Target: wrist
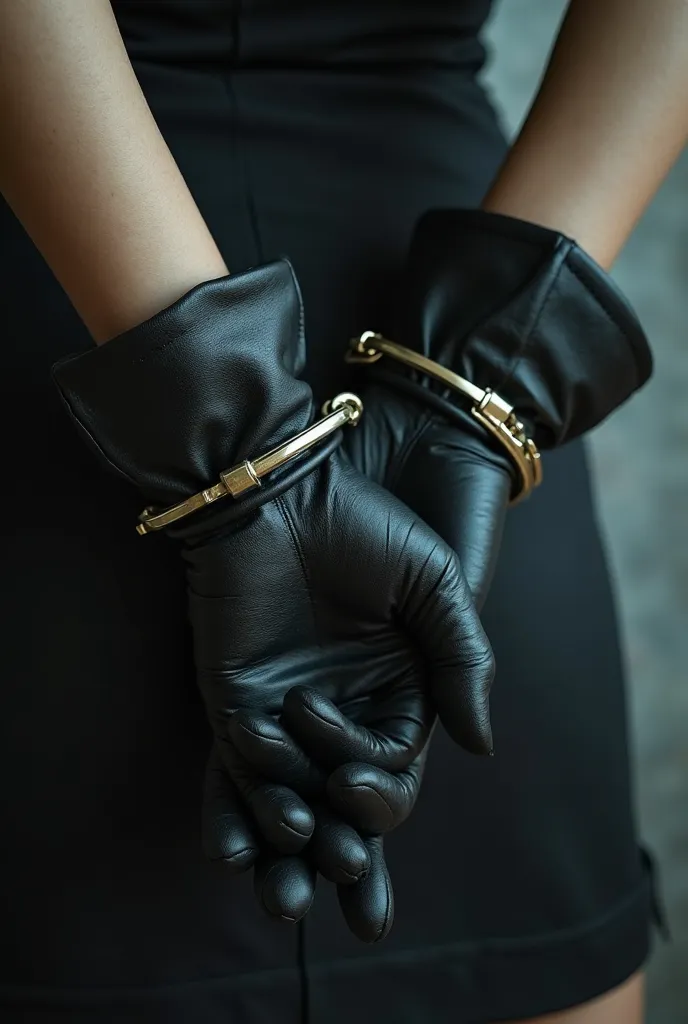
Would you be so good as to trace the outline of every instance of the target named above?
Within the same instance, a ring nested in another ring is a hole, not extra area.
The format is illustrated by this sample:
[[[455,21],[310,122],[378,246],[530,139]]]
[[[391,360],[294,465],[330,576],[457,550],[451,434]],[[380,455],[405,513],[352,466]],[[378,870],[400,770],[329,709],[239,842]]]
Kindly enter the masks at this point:
[[[94,287],[92,281],[87,293],[80,295],[73,288],[71,298],[95,343],[100,346],[150,320],[163,310],[171,306],[193,289],[204,282],[228,276],[228,269],[214,244],[204,251],[186,255],[191,258],[170,261],[170,266],[160,265],[153,270],[137,277],[135,283],[126,275],[126,286],[113,268],[108,268],[107,279],[102,281],[100,287]]]
[[[621,249],[636,218],[617,216],[610,225],[599,207],[599,196],[609,194],[610,189],[597,182],[597,190],[581,189],[578,177],[566,172],[566,167],[552,166],[544,159],[535,164],[530,154],[526,131],[523,137],[515,143],[500,173],[481,203],[481,209],[489,213],[500,214],[558,232],[572,239],[605,270],[609,270]]]

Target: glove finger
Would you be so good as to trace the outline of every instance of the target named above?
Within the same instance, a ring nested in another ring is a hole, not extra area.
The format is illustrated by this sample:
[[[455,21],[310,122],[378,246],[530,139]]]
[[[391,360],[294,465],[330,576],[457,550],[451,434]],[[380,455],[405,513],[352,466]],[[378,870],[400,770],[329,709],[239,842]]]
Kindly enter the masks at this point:
[[[388,934],[393,922],[394,914],[394,899],[392,885],[384,858],[382,836],[366,838],[365,843],[370,859],[370,869],[364,878],[354,885],[337,887],[338,900],[348,927],[355,936],[366,943],[378,942]]]
[[[312,862],[324,877],[337,884],[353,884],[363,876],[369,867],[369,857],[364,843],[354,828],[332,815],[330,811],[321,806],[315,812],[315,826],[309,849],[309,856]],[[275,748],[269,743],[266,756],[259,749],[258,754],[262,768],[270,768],[270,752]],[[278,746],[277,760],[281,759],[285,748]],[[251,733],[249,746],[253,745],[256,733]]]
[[[202,844],[204,852],[210,861],[222,864],[231,871],[238,873],[246,870],[259,858],[260,844],[250,823],[238,792],[221,761],[218,751],[214,746],[209,758],[205,777],[202,810]]]
[[[364,841],[351,826],[334,815],[327,808],[319,807],[315,814],[315,828],[308,852],[312,862],[321,874],[331,882],[342,885],[351,885],[360,881],[367,873],[370,867],[370,858]]]
[[[260,905],[269,916],[292,922],[301,920],[309,910],[314,898],[316,879],[315,868],[301,857],[293,856],[278,857],[267,855],[259,859],[254,871],[254,891]]]
[[[491,646],[482,626],[459,561],[455,553],[422,521],[416,520],[397,556],[406,570],[400,571],[396,605],[403,626],[418,646],[428,668],[427,680],[430,694],[440,719],[453,740],[470,752],[481,754],[492,754],[492,735],[490,722],[489,695],[495,668]]]
[[[397,827],[409,816],[415,804],[420,786],[420,772],[412,768],[395,775],[385,772],[362,763],[351,763],[336,769],[328,779],[327,794],[333,809],[346,821],[364,834],[372,835],[385,833]]]
[[[286,694],[283,702],[282,721],[288,730],[317,762],[330,770],[352,761],[361,761],[388,771],[398,771],[406,767],[415,759],[427,740],[433,717],[422,693],[407,690],[399,694],[396,709],[392,700],[387,701],[376,718],[375,727],[370,728],[354,722],[326,697],[316,690],[303,686],[294,686]]]
[[[251,813],[260,832],[266,841],[283,854],[297,854],[309,841],[314,829],[313,813],[303,799],[291,789],[265,780],[240,756],[229,741],[225,739],[220,746],[223,761],[243,801]]]
[[[228,732],[231,742],[244,759],[266,779],[292,788],[302,796],[311,798],[324,791],[326,776],[305,753],[293,737],[270,715],[260,712],[242,710],[233,714],[228,724]]]
[[[289,788],[271,783],[262,783],[254,786],[248,798],[248,803],[263,836],[278,851],[285,854],[295,854],[302,850],[311,838],[315,825],[312,810]]]

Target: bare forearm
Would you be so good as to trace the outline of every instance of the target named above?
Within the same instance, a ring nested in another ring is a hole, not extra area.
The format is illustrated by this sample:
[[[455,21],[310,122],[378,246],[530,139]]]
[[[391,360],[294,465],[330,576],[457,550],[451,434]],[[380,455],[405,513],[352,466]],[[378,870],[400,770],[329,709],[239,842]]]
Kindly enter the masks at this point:
[[[556,228],[576,238],[602,265],[609,267],[688,138],[688,0],[572,0],[542,86],[516,143],[484,202],[486,208]]]
[[[200,281],[227,274],[227,268],[152,117],[127,56],[108,0],[16,0],[0,4],[0,189],[66,291],[94,338],[101,342],[153,315]]]

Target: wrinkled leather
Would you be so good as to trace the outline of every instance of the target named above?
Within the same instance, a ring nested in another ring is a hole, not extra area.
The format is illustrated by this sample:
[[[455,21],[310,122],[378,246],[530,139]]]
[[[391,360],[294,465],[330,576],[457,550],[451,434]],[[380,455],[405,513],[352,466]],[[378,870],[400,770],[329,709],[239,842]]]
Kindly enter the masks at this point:
[[[302,309],[298,287],[287,260],[231,277],[204,282],[140,325],[78,356],[64,358],[54,367],[53,376],[83,437],[116,473],[136,485],[150,503],[165,506],[190,496],[217,479],[219,471],[271,447],[308,426],[313,414],[310,386],[300,378],[305,362],[305,341],[302,328]]]
[[[215,738],[204,795],[205,844],[210,854],[238,871],[256,863],[255,888],[267,912],[296,921],[306,912],[313,895],[315,865],[340,884],[340,902],[351,927],[366,941],[383,937],[391,924],[393,905],[380,834],[408,813],[417,794],[425,750],[436,710],[451,736],[469,750],[484,753],[491,749],[488,696],[495,665],[456,555],[404,505],[358,472],[341,450],[241,519],[223,524],[221,502],[210,515],[198,512],[183,544],[198,681]],[[146,502],[173,503],[215,481],[221,469],[268,449],[307,426],[314,416],[310,388],[299,378],[304,356],[303,320],[297,284],[286,260],[240,275],[204,283],[154,318],[87,354],[61,361],[52,371],[67,408],[90,445],[109,466],[138,486]],[[250,764],[258,744],[259,771]],[[226,498],[227,520],[236,504]]]
[[[444,210],[428,212],[419,222],[412,241],[393,338],[485,388],[492,388],[513,405],[542,450],[562,444],[596,425],[646,381],[653,367],[649,346],[636,316],[609,277],[572,240],[546,228],[482,211]],[[385,359],[361,371],[369,383],[362,393],[366,407],[365,424],[345,441],[355,466],[403,500],[457,551],[478,607],[485,601],[496,563],[509,496],[515,482],[513,466],[504,449],[469,415],[467,403],[428,379]]]
[[[426,522],[457,552],[477,608],[482,608],[496,565],[513,480],[512,467],[507,457],[492,448],[489,439],[481,435],[467,417],[463,430],[455,417],[449,420],[417,399],[390,387],[374,384],[364,389],[367,421],[345,443],[355,465],[370,478],[379,483],[404,502]]]
[[[420,219],[411,244],[405,293],[406,301],[398,339],[482,387],[493,389],[509,401],[532,428],[537,446],[544,450],[567,442],[596,426],[648,380],[652,370],[652,357],[647,338],[632,308],[613,281],[572,239],[545,227],[481,210],[430,210]]]

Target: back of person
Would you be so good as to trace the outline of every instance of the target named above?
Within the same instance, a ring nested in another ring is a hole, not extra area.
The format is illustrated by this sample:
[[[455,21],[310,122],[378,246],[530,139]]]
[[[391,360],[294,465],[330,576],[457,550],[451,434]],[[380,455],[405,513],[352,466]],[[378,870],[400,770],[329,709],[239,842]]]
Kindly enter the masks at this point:
[[[407,824],[386,843],[396,898],[396,923],[385,942],[366,948],[346,931],[331,887],[322,883],[306,921],[291,927],[258,914],[248,876],[219,876],[203,858],[199,840],[199,800],[210,735],[196,690],[183,569],[171,545],[142,542],[127,526],[141,510],[128,485],[102,473],[67,420],[50,379],[50,366],[66,353],[89,351],[89,333],[9,206],[1,201],[0,242],[9,447],[6,468],[15,492],[29,491],[39,468],[45,503],[22,504],[5,551],[3,581],[17,623],[4,641],[7,687],[0,727],[0,760],[5,818],[0,1003],[9,1022],[247,1022],[343,1022],[492,1020],[531,1016],[593,998],[638,971],[646,952],[651,889],[648,862],[638,853],[628,785],[623,682],[612,597],[593,511],[583,445],[579,440],[544,457],[547,485],[510,515],[483,620],[500,666],[491,702],[496,758],[476,759],[436,734],[421,798]],[[355,386],[354,371],[342,360],[348,339],[367,329],[390,333],[401,303],[402,273],[415,224],[431,208],[478,207],[506,157],[507,143],[478,77],[486,55],[479,34],[491,7],[486,1],[282,3],[277,0],[113,0],[113,9],[133,68],[155,120],[231,273],[288,255],[302,288],[308,344],[307,377],[318,401]],[[17,428],[30,407],[31,430]]]

